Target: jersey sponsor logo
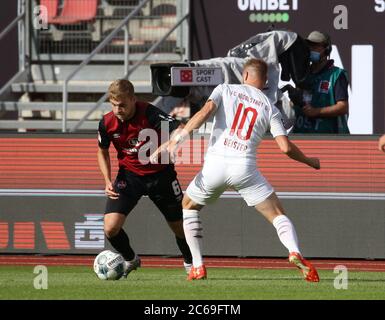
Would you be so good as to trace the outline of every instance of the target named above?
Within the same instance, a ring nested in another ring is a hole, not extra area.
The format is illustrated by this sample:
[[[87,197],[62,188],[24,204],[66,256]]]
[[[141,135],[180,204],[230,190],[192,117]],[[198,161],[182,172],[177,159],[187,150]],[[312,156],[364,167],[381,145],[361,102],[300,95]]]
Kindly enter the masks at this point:
[[[325,93],[326,95],[329,91],[330,86],[330,82],[326,80],[322,80],[324,81],[321,81],[319,87],[319,92],[321,93]]]

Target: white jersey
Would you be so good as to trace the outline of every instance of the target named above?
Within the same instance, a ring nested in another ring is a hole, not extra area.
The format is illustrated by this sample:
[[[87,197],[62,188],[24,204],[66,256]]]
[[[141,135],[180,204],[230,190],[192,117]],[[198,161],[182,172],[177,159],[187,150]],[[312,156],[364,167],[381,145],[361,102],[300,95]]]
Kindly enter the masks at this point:
[[[222,84],[217,86],[209,97],[215,104],[217,108],[214,118],[213,126],[206,156],[217,156],[222,157],[224,162],[228,163],[247,164],[256,164],[256,154],[258,146],[268,129],[274,137],[287,134],[282,122],[282,117],[280,111],[273,105],[265,94],[260,90],[252,86],[245,84],[236,84],[232,85],[226,84]]]

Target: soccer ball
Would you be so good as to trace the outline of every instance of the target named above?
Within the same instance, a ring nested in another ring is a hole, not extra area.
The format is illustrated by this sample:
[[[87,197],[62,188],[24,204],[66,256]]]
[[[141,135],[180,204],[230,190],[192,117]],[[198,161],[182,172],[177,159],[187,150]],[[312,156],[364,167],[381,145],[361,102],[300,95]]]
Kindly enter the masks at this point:
[[[104,280],[118,280],[123,276],[125,267],[125,261],[122,255],[118,253],[113,252],[109,250],[105,250],[97,255],[94,261],[94,270],[99,279]]]

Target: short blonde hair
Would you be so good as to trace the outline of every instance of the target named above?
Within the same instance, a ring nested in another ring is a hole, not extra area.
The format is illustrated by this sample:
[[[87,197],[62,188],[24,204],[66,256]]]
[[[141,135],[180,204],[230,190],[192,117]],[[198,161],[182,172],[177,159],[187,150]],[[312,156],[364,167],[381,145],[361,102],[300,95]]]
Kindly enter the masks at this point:
[[[121,100],[123,98],[129,97],[133,97],[135,93],[133,84],[128,80],[124,79],[120,79],[112,82],[109,87],[108,91],[109,97],[109,99]]]
[[[258,59],[252,58],[245,63],[243,70],[246,71],[252,71],[254,72],[256,77],[261,79],[265,79],[267,78],[268,66],[266,62],[260,59]]]

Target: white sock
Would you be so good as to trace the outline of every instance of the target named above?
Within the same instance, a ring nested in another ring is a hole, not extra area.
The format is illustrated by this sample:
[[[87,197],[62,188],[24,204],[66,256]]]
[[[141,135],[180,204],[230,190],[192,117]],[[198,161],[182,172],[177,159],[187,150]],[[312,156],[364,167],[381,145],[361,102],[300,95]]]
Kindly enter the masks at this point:
[[[300,253],[298,246],[298,240],[296,232],[294,227],[290,220],[287,216],[283,215],[279,215],[273,220],[273,224],[277,231],[278,236],[282,244],[288,249],[289,253],[296,252]]]
[[[186,241],[189,246],[192,255],[193,261],[193,267],[200,267],[203,263],[202,255],[201,251],[203,234],[202,233],[202,226],[200,218],[197,210],[189,210],[183,209],[183,225]]]

